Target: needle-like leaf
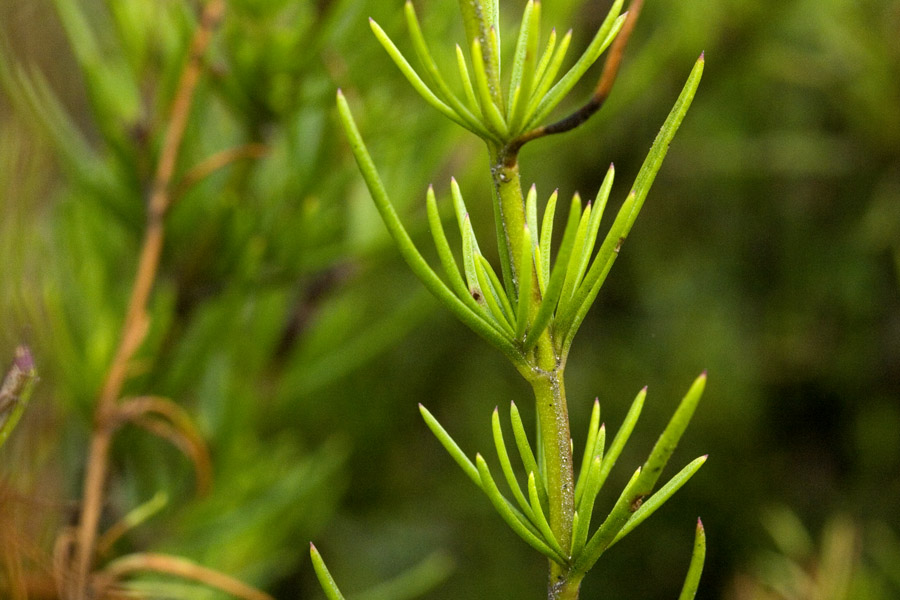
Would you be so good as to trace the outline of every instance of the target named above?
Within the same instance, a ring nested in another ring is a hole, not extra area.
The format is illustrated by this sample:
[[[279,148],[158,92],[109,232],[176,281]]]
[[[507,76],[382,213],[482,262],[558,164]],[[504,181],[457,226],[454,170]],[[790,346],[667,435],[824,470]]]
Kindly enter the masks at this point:
[[[540,534],[528,520],[520,513],[503,497],[491,475],[488,467],[482,456],[478,454],[476,458],[477,467],[483,483],[483,489],[500,515],[514,531],[518,535],[530,545],[546,556],[561,564],[565,564],[566,560],[565,556],[553,549],[542,539]]]
[[[524,365],[524,359],[519,351],[508,338],[497,332],[495,327],[481,315],[474,312],[448,288],[427,263],[413,243],[396,213],[355,123],[345,98],[339,89],[337,99],[340,118],[355,158],[369,190],[387,228],[403,257],[413,272],[433,294],[464,323],[499,349],[516,365]]]
[[[541,504],[534,472],[530,472],[528,479],[528,492],[535,524],[542,535],[545,542],[561,556],[566,554],[555,537],[552,531]]]
[[[420,403],[419,408],[421,414],[427,425],[440,442],[469,478],[480,488],[482,488],[481,478],[475,465],[465,454],[459,447],[449,434],[440,424],[432,414]]]
[[[420,77],[415,70],[408,62],[386,33],[374,20],[370,18],[370,25],[373,32],[390,57],[416,91],[431,105],[448,118],[465,128],[472,130],[471,126],[450,107],[435,94]]]
[[[623,0],[616,0],[607,15],[588,47],[579,59],[559,81],[543,98],[529,122],[529,127],[540,123],[571,90],[584,74],[610,44],[624,23],[625,15],[620,16]]]
[[[515,340],[521,340],[527,328],[534,276],[533,247],[531,239],[531,232],[527,224],[524,228],[521,258],[518,266],[519,278],[518,300],[517,307]]]
[[[602,458],[596,456],[590,463],[588,467],[588,474],[585,480],[584,491],[580,502],[576,503],[576,509],[580,515],[578,527],[573,527],[572,555],[574,555],[580,552],[586,543],[589,531],[593,508],[596,497],[599,491],[599,476]]]
[[[473,68],[476,90],[481,106],[483,115],[492,131],[504,139],[508,136],[508,128],[500,109],[495,103],[492,94],[487,72],[485,66],[481,43],[476,39],[472,45]]]
[[[572,39],[572,30],[570,29],[562,38],[543,74],[533,94],[527,110],[527,123],[535,122],[534,114],[544,98],[553,85],[554,80],[561,67]]]
[[[641,473],[641,469],[639,467],[635,472],[617,500],[613,508],[598,530],[585,545],[575,560],[574,568],[579,571],[584,572],[590,569],[603,552],[607,549],[609,544],[627,520],[632,510],[632,504],[634,496],[634,488]]]
[[[337,585],[327,568],[320,554],[312,542],[310,545],[310,553],[315,573],[324,592],[328,600],[345,600]]]
[[[568,310],[560,314],[558,320],[560,329],[566,332],[563,347],[563,355],[567,353],[573,339],[590,306],[596,297],[611,267],[641,208],[674,136],[690,106],[703,72],[704,58],[702,54],[692,70],[683,89],[656,138],[651,149],[640,170],[628,198],[620,210],[611,228],[575,296],[568,306]]]
[[[576,506],[580,503],[581,495],[583,491],[583,482],[592,462],[597,437],[600,425],[600,408],[599,399],[595,399],[590,418],[583,457],[576,482],[575,500]]]
[[[548,325],[554,313],[564,281],[567,265],[574,245],[577,232],[581,205],[579,196],[575,194],[571,203],[568,220],[559,251],[557,255],[556,262],[552,270],[547,288],[524,345],[526,351],[533,347],[541,334]]]
[[[614,169],[611,164],[592,206],[590,218],[586,225],[585,234],[582,240],[577,240],[575,246],[569,266],[566,281],[560,297],[560,305],[558,309],[558,314],[564,314],[587,269],[596,241],[600,224],[607,202],[614,178]]]
[[[468,129],[483,137],[487,137],[491,135],[472,111],[462,103],[450,89],[443,77],[429,49],[418,20],[412,1],[407,0],[405,7],[405,13],[408,27],[415,51],[421,63],[434,86],[440,91],[441,99],[463,120],[467,123]]]
[[[642,410],[646,396],[647,389],[645,386],[636,396],[621,426],[617,432],[604,459],[600,475],[600,486],[602,486],[621,453],[635,426]]]
[[[487,261],[480,255],[475,255],[475,268],[478,284],[490,315],[509,337],[513,337],[515,332],[513,323],[510,319],[510,314],[502,305],[498,294],[503,293],[495,287],[490,280],[486,270]]]
[[[698,589],[706,554],[706,542],[705,531],[701,520],[698,518],[695,534],[695,539],[693,552],[685,582],[678,600],[693,600]]]
[[[461,81],[464,88],[464,92],[471,111],[484,114],[481,109],[480,104],[476,96],[462,48],[457,43],[456,48],[457,66]]]
[[[540,268],[539,274],[542,282],[542,288],[546,289],[548,283],[550,272],[550,260],[554,218],[558,195],[558,190],[555,190],[551,195],[546,205],[542,220],[540,235],[540,244],[539,244],[541,259],[538,264]]]
[[[509,85],[508,107],[512,108],[515,90],[521,88],[523,74],[526,59],[528,55],[530,37],[533,35],[536,23],[533,20],[535,5],[533,0],[528,0],[524,9],[515,51]],[[508,116],[512,119],[512,110],[511,110]]]
[[[707,456],[703,456],[694,460],[686,466],[640,506],[632,515],[610,544],[610,547],[624,537],[649,517],[682,487],[686,484],[707,460]]]
[[[492,414],[492,429],[495,446],[504,476],[510,490],[522,509],[523,513],[533,522],[535,522],[535,517],[531,507],[526,499],[516,478],[508,453],[503,435],[499,417],[499,412],[496,407]]]
[[[515,440],[524,467],[526,472],[538,472],[538,464],[536,460],[531,446],[528,440],[519,411],[514,402],[510,402],[510,416]],[[538,489],[539,495],[542,503],[547,504],[547,491],[545,486],[541,485]]]
[[[481,306],[473,299],[469,290],[459,271],[459,267],[447,240],[437,205],[433,187],[429,186],[426,198],[426,205],[429,225],[443,269],[449,280],[451,288],[461,300],[475,310],[481,310]]]

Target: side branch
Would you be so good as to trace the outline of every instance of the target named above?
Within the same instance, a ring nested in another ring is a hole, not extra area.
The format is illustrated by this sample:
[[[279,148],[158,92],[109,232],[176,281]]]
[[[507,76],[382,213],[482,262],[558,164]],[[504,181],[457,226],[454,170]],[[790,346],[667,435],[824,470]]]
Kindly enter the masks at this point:
[[[204,6],[197,29],[193,36],[186,61],[179,80],[150,193],[147,215],[147,226],[140,253],[139,262],[118,348],[108,371],[95,408],[94,425],[84,482],[82,510],[76,535],[73,597],[82,600],[86,597],[103,497],[103,489],[107,475],[109,446],[114,428],[110,422],[127,376],[131,360],[142,342],[149,326],[146,311],[150,294],[157,275],[164,237],[164,218],[171,201],[171,184],[178,155],[182,143],[193,98],[203,68],[203,58],[216,26],[224,13],[224,0],[209,0]]]

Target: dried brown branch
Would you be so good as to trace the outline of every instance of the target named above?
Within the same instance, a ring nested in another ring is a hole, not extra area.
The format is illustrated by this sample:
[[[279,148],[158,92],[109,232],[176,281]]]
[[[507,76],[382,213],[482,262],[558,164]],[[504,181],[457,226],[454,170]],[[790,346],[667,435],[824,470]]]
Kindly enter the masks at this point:
[[[589,101],[577,110],[560,120],[547,125],[541,126],[524,133],[509,144],[504,154],[504,160],[509,167],[517,162],[518,153],[524,144],[538,138],[571,130],[584,123],[600,109],[609,95],[615,82],[624,52],[642,8],[643,0],[633,0],[629,6],[626,20],[610,48],[599,81]]]
[[[235,161],[245,159],[255,159],[263,157],[268,151],[268,147],[260,143],[250,143],[244,145],[219,151],[203,160],[190,169],[182,176],[173,193],[173,198],[178,198],[188,190],[202,180]]]
[[[207,493],[211,487],[212,479],[212,464],[208,448],[202,436],[185,410],[167,398],[150,396],[127,399],[116,409],[114,421],[117,425],[122,422],[131,422],[164,439],[168,440],[186,455],[193,463],[196,473],[198,495],[202,495]]]
[[[198,582],[244,600],[274,600],[271,596],[221,572],[201,566],[184,558],[156,553],[140,553],[122,557],[112,562],[101,572],[103,579],[109,578],[103,585],[110,587],[133,573],[152,572],[171,575],[185,579]]]
[[[180,76],[148,201],[147,224],[134,283],[126,314],[119,345],[102,387],[95,410],[94,426],[85,474],[82,509],[76,537],[75,571],[70,596],[78,600],[84,600],[87,596],[88,577],[92,567],[95,543],[108,467],[108,456],[112,432],[110,417],[114,412],[133,357],[143,340],[149,325],[146,312],[149,298],[157,273],[164,240],[164,218],[171,201],[171,182],[187,123],[193,98],[203,67],[203,57],[211,39],[216,24],[220,21],[224,11],[224,0],[208,0],[203,9],[198,27],[193,36],[186,61]]]

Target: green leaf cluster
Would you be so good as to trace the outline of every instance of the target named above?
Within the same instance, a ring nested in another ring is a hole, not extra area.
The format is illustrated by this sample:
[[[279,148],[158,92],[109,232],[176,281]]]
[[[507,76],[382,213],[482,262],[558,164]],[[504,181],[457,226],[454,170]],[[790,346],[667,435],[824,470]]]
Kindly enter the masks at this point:
[[[420,412],[429,428],[473,483],[486,494],[497,511],[517,535],[551,560],[582,574],[586,573],[607,549],[619,541],[649,517],[700,469],[708,457],[702,456],[689,463],[653,494],[654,487],[686,428],[705,388],[706,378],[705,373],[697,378],[683,399],[642,467],[638,468],[598,528],[590,535],[592,520],[596,499],[608,476],[615,465],[637,422],[644,405],[646,388],[637,394],[622,425],[607,449],[605,425],[600,425],[600,401],[595,401],[574,492],[576,509],[572,523],[573,536],[570,547],[562,547],[550,529],[547,519],[547,475],[539,453],[534,453],[515,403],[511,403],[510,420],[518,456],[528,476],[524,491],[514,470],[497,408],[492,414],[492,428],[496,451],[505,482],[515,502],[510,501],[500,490],[483,455],[477,454],[473,463],[427,409],[420,404]]]

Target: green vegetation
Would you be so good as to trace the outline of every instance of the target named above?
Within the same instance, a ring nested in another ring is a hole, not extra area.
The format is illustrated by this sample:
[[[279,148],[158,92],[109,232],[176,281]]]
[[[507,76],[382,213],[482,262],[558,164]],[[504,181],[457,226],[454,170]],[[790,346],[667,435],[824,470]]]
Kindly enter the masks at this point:
[[[295,597],[320,598],[321,560],[307,561],[311,538],[348,599],[538,598],[545,594],[548,558],[520,539],[479,489],[486,473],[538,542],[558,541],[546,499],[530,386],[511,365],[530,330],[579,332],[563,343],[575,467],[587,464],[576,501],[596,493],[592,527],[572,527],[586,546],[655,445],[694,373],[710,370],[703,400],[656,491],[637,510],[655,516],[639,528],[628,522],[581,584],[581,599],[672,600],[684,586],[696,518],[701,514],[709,543],[697,598],[744,600],[811,598],[878,600],[897,597],[900,397],[900,155],[898,10],[885,0],[764,3],[712,0],[704,4],[645,2],[603,108],[569,134],[547,136],[516,148],[527,210],[515,249],[537,244],[541,257],[529,283],[517,277],[528,258],[498,240],[486,166],[503,138],[572,114],[596,91],[610,47],[556,105],[516,101],[510,78],[535,87],[515,59],[524,3],[501,3],[500,96],[480,84],[471,59],[472,18],[460,20],[458,0],[414,2],[415,22],[454,103],[433,76],[404,3],[379,0],[226,0],[220,21],[200,17],[213,3],[82,0],[5,0],[0,7],[0,373],[18,391],[0,404],[0,597],[77,598],[78,565],[70,528],[83,520],[86,470],[111,365],[124,365],[101,492],[89,587],[157,598]],[[559,259],[575,191],[592,201],[573,213],[571,246],[599,251],[700,51],[707,57],[702,83],[613,270],[582,314],[592,262]],[[474,336],[411,274],[360,176],[334,98],[340,88],[409,241],[475,326]],[[590,46],[614,2],[543,2],[540,22],[557,25],[556,46],[569,45],[557,82]],[[148,226],[149,200],[162,189],[167,197],[156,269],[128,361],[117,359]],[[469,462],[461,473],[422,420],[421,403]],[[604,470],[621,431],[631,434],[601,485],[590,477],[590,448],[602,448]],[[413,94],[397,58],[403,55],[444,109]],[[30,348],[39,378],[6,377],[22,345]],[[548,308],[519,303],[520,284],[544,293],[562,264]],[[197,74],[186,112],[175,111],[184,70],[194,63]],[[493,293],[475,308],[461,293],[460,283]],[[463,87],[453,41],[459,41],[473,88]],[[629,402],[644,383],[649,386],[638,423]],[[203,29],[211,32],[201,57],[188,50]],[[177,113],[186,117],[180,140],[167,141]],[[771,518],[773,504],[789,506],[794,518]],[[609,194],[603,222],[596,190]],[[554,187],[554,218],[542,219]]]

